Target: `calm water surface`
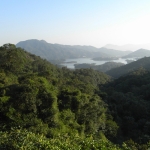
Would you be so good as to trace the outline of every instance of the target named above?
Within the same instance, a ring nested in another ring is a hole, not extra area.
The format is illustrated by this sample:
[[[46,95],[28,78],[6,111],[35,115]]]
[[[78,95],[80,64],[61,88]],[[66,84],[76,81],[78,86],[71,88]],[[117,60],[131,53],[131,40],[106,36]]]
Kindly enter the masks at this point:
[[[94,63],[95,65],[99,65],[103,64],[107,62],[120,62],[126,64],[127,64],[126,60],[128,59],[132,60],[130,59],[134,60],[134,58],[128,58],[122,59],[124,58],[119,58],[118,60],[106,61],[95,61],[91,59],[93,58],[76,58],[74,59],[66,59],[61,65],[68,67],[66,68],[74,69],[74,67],[75,69],[74,64],[80,64],[85,63],[90,64]]]

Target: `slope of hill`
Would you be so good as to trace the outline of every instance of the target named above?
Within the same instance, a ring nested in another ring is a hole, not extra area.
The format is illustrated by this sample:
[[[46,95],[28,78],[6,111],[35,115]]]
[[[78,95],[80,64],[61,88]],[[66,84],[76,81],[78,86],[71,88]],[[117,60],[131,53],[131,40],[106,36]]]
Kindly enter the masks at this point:
[[[107,119],[103,116],[107,116],[107,107],[104,101],[97,95],[96,90],[98,86],[107,82],[110,81],[110,77],[107,75],[91,69],[85,69],[72,71],[66,68],[59,69],[47,61],[42,59],[39,57],[22,50],[21,48],[17,48],[12,44],[6,44],[0,48],[0,117],[0,130],[3,130],[5,126],[7,130],[8,129],[20,126],[22,129],[26,129],[35,133],[39,133],[47,135],[48,137],[52,137],[65,134],[70,135],[81,135],[96,134],[99,128],[103,128],[102,127],[105,123]],[[116,127],[117,132],[117,126],[115,123]]]
[[[111,113],[113,116],[115,121],[119,124],[121,133],[119,131],[120,136],[121,136],[126,139],[129,139],[129,137],[137,141],[138,143],[141,142],[141,143],[145,141],[147,143],[150,139],[150,115],[150,91],[149,93],[150,87],[150,72],[140,68],[126,76],[123,76],[119,78],[108,84],[105,88],[105,98],[104,98],[108,103]],[[141,148],[137,148],[137,150],[141,149],[142,150]],[[132,144],[131,140],[129,143]],[[124,68],[125,66],[121,67]],[[150,65],[150,60],[149,63]],[[135,148],[130,148],[133,149]]]
[[[143,58],[138,60],[130,63],[126,65],[113,69],[106,72],[107,74],[115,78],[117,78],[123,75],[125,75],[133,71],[134,71],[139,68],[143,68],[149,70],[150,70],[150,57],[145,57]]]
[[[139,57],[140,58],[145,57],[149,57],[150,55],[150,50],[142,49],[138,49],[140,50],[137,50],[125,56],[122,57],[124,58],[128,58]]]
[[[47,43],[47,42],[43,40],[39,41],[39,40],[32,39],[32,40],[23,41],[16,44],[17,47],[20,47],[26,50],[27,51],[39,56],[48,60],[58,60],[70,58],[76,58],[87,57],[91,58],[98,57],[120,57],[128,54],[132,52],[129,51],[121,51],[117,50],[109,49],[103,47],[101,48],[97,48],[90,46],[81,46],[77,45],[73,46],[67,45],[53,44]]]
[[[149,100],[150,96],[149,92],[150,84],[150,73],[146,71],[138,71],[133,73],[129,76],[118,79],[113,82],[109,76],[103,73],[90,69],[84,69],[70,70],[64,67],[60,69],[53,65],[47,61],[25,51],[20,48],[16,48],[14,44],[6,44],[0,48],[0,132],[0,149],[59,149],[103,149],[117,150],[134,149],[143,150],[148,149],[149,144],[147,144],[150,138],[150,123],[150,107]],[[121,143],[126,140],[129,140],[120,147],[113,144],[109,140]],[[131,138],[140,144],[138,144],[129,139]]]
[[[101,52],[96,52],[96,53],[94,52],[98,49],[91,46],[71,46],[67,45],[53,44],[48,43],[45,41],[41,40],[41,41],[33,39],[34,40],[29,40],[20,42],[15,45],[18,47],[20,47],[32,53],[48,60],[52,60],[57,59],[57,60],[71,58],[80,58],[84,56],[85,57],[94,57],[98,55],[98,56],[105,57],[109,57],[109,55]]]
[[[124,51],[112,49],[111,48],[101,47],[103,48],[99,48],[99,52],[102,52],[110,55],[114,57],[121,57],[129,54],[133,51]]]

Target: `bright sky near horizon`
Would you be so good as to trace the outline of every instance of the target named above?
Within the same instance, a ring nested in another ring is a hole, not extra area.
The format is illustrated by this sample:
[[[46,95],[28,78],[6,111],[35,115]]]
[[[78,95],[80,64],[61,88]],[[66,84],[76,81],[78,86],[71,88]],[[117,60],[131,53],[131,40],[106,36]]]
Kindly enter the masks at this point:
[[[0,46],[6,43],[11,43],[15,44],[21,41],[32,39],[46,40],[49,43],[56,43],[68,45],[91,45],[97,47],[101,47],[107,44],[114,44],[118,45],[131,44],[141,44],[150,43],[150,0],[84,0],[21,0],[0,0]]]

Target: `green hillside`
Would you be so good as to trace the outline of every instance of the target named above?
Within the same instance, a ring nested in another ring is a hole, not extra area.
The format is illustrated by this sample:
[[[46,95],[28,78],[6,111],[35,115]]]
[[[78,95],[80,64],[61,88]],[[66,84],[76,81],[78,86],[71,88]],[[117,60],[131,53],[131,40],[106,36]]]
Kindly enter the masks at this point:
[[[140,68],[143,68],[147,70],[150,70],[150,57],[145,57],[143,58],[138,60],[130,63],[126,65],[116,68],[110,70],[106,72],[107,74],[115,78],[118,78],[119,77],[127,74]]]
[[[148,102],[149,95],[148,90],[148,85],[145,81],[149,82],[149,78],[148,74],[143,73],[143,76],[139,76],[141,80],[140,84],[135,82],[140,80],[138,79],[132,83],[136,83],[136,87],[132,90],[124,88],[124,82],[118,80],[113,83],[109,75],[90,69],[79,69],[72,71],[66,68],[58,68],[47,61],[25,51],[20,48],[16,48],[14,44],[6,44],[0,48],[0,149],[8,150],[33,149],[49,150],[54,149],[68,150],[71,149],[89,150],[94,149],[94,150],[103,149],[115,150],[138,149],[142,150],[149,148],[148,140],[149,142],[149,100]],[[126,93],[128,97],[123,100],[121,96],[117,95],[117,100],[114,92],[118,93],[117,85],[113,90],[113,85],[116,85],[119,81],[121,86],[118,90],[131,90]],[[123,118],[120,117],[132,117],[139,126],[132,131],[134,127],[132,124],[126,128]],[[129,99],[133,105],[126,103]],[[123,101],[120,105],[116,106],[119,101]],[[136,99],[140,93],[141,99]],[[137,130],[139,131],[136,137],[135,136]],[[120,144],[116,145],[111,142]],[[120,110],[118,106],[122,106]]]
[[[149,93],[150,85],[150,71],[147,71],[143,69],[139,69],[135,71],[126,76],[122,77],[119,78],[108,84],[104,87],[105,94],[103,99],[108,102],[107,103],[110,111],[115,120],[119,126],[118,136],[120,136],[120,140],[130,139],[134,139],[135,141],[139,143],[148,142],[150,139],[150,91]]]

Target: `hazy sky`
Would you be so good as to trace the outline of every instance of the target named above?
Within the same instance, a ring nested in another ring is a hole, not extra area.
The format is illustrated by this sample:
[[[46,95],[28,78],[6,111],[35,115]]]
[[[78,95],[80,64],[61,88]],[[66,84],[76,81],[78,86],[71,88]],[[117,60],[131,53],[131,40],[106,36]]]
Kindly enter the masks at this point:
[[[139,44],[150,43],[150,0],[0,0],[0,45],[7,43],[11,43],[15,44],[21,41],[29,39],[37,39],[41,40],[43,39],[50,43],[56,43],[70,45],[91,45],[97,47],[101,47],[107,44],[115,44],[119,45],[130,44]]]

